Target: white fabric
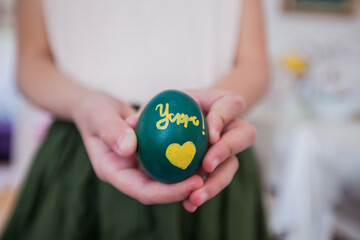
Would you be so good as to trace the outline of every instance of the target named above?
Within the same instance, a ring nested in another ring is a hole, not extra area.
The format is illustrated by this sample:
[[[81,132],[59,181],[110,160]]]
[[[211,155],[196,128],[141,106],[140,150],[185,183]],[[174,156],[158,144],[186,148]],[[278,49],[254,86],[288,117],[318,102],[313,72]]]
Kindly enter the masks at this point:
[[[264,170],[266,181],[276,192],[270,219],[270,226],[274,232],[280,235],[285,233],[284,240],[327,240],[332,239],[333,229],[335,222],[335,208],[341,199],[342,187],[352,185],[357,186],[360,182],[360,152],[359,148],[360,136],[360,122],[348,120],[335,121],[314,119],[290,118],[275,109],[269,107],[249,117],[254,124],[258,131],[258,135],[255,149]]]
[[[157,92],[167,89],[177,89],[205,87],[222,77],[231,70],[236,50],[240,23],[241,0],[235,0],[101,0],[43,0],[43,7],[48,37],[57,66],[63,73],[84,84],[102,90],[131,103],[141,103],[153,97]]]

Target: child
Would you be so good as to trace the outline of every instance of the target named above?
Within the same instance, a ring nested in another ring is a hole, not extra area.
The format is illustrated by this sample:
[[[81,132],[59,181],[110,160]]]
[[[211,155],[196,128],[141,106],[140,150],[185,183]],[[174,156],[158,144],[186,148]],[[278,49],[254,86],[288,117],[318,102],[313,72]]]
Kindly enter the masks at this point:
[[[3,236],[3,239],[200,239],[267,239],[257,172],[251,152],[244,150],[254,143],[256,134],[253,127],[237,117],[251,107],[267,88],[267,60],[260,0],[243,0],[242,4],[235,0],[186,1],[182,0],[93,1],[83,0],[19,0],[17,5],[18,47],[18,87],[28,99],[57,117],[37,155],[16,207]],[[198,89],[185,91],[199,103],[206,115],[211,146],[203,161],[200,173],[178,183],[172,184],[160,183],[147,176],[139,167],[135,154],[137,142],[134,130],[138,117],[134,105],[143,104],[157,93],[166,89]]]

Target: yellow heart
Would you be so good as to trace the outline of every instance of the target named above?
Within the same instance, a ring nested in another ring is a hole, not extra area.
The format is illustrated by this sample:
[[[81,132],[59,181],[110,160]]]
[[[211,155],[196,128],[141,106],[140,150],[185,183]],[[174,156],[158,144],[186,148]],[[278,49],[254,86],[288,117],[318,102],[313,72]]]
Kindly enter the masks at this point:
[[[189,141],[185,142],[181,147],[181,145],[177,143],[173,143],[169,145],[166,151],[166,156],[167,158],[173,165],[182,169],[186,169],[192,161],[194,157],[196,152],[196,148],[193,142]]]

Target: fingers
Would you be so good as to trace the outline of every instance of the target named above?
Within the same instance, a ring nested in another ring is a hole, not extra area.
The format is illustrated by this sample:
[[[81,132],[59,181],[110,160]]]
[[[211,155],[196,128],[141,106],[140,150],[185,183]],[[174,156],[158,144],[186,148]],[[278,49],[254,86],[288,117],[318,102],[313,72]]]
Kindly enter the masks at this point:
[[[127,168],[137,168],[138,164],[137,160],[133,158],[135,157],[129,158],[123,158],[119,156],[105,144],[103,140],[98,137],[94,136],[88,136],[84,138],[84,143],[85,145],[94,170],[98,178],[103,181],[108,182],[107,178],[110,174],[109,173],[121,170]]]
[[[105,143],[108,146],[115,152],[121,156],[130,156],[135,152],[137,143],[135,134],[133,130],[123,119],[135,112],[135,111],[132,107],[125,103],[100,92],[95,92],[85,101],[81,101],[76,109],[76,115],[74,112],[74,120],[82,136],[86,138],[92,136],[100,137]]]
[[[119,172],[111,174],[108,178],[108,182],[127,195],[136,199],[142,203],[147,205],[150,204],[162,204],[174,202],[181,201],[187,198],[189,194],[199,188],[203,185],[203,181],[201,177],[195,175],[181,182],[172,184],[167,184],[156,181],[147,176],[145,173],[137,169],[126,169]]]
[[[139,201],[144,204],[158,204],[175,202],[184,200],[194,191],[203,185],[203,179],[199,176],[195,175],[181,182],[173,184],[167,184],[156,181],[151,178],[143,171],[139,167],[136,157],[121,157],[116,154],[98,137],[90,136],[84,141],[95,172],[99,179],[110,184],[125,194]]]
[[[200,106],[202,110],[206,113],[210,110],[211,107],[214,103],[216,101],[221,97],[231,92],[224,90],[208,90],[204,91],[200,90],[185,90],[185,94],[186,93],[192,97]]]
[[[168,203],[181,201],[187,198],[190,194],[192,192],[198,189],[202,186],[204,182],[202,178],[194,174],[193,176],[181,182],[176,183],[172,184],[165,184],[155,181],[150,185],[144,188],[144,193],[143,195],[152,200],[147,204],[160,203]]]
[[[232,156],[244,150],[254,144],[256,137],[256,131],[254,127],[250,124],[238,118],[226,127],[226,131],[218,142],[210,148],[204,158],[202,165],[203,169],[208,172],[213,172],[215,168],[231,156]]]
[[[209,128],[210,140],[210,144],[215,144],[220,138],[221,133],[224,127],[233,120],[240,115],[245,108],[245,102],[242,96],[233,92],[224,90],[210,90],[206,91],[185,91],[196,100],[202,109],[207,115],[206,119]]]
[[[207,201],[215,196],[225,188],[229,185],[239,166],[238,160],[235,156],[231,156],[231,157],[221,164],[214,172],[209,175],[204,184],[201,188],[191,193],[188,200],[185,200],[183,204],[186,210],[190,211],[195,211],[197,207],[198,207]]]
[[[204,159],[202,167],[202,175],[205,175],[204,170],[208,172],[214,172],[209,174],[205,181],[204,187],[192,193],[189,198],[183,201],[183,205],[186,210],[190,212],[196,211],[199,206],[219,193],[230,183],[238,167],[238,161],[234,155],[242,151],[250,146],[254,143],[256,137],[256,133],[255,129],[252,125],[237,118],[224,128],[224,133],[220,141],[211,147]]]
[[[184,207],[186,211],[190,212],[194,212],[196,211],[198,207],[196,205],[192,204],[190,200],[188,199],[187,199],[183,201],[183,207]]]
[[[209,112],[207,116],[207,122],[209,127],[210,141],[211,144],[215,144],[220,138],[220,135],[226,125],[228,124],[241,114],[245,106],[244,100],[240,95],[234,94],[228,94],[219,98],[211,107]]]
[[[114,113],[108,113],[98,117],[95,122],[95,126],[96,130],[95,131],[100,138],[115,152],[120,156],[124,157],[128,157],[134,154],[136,150],[137,144],[137,139],[134,130],[120,117]]]

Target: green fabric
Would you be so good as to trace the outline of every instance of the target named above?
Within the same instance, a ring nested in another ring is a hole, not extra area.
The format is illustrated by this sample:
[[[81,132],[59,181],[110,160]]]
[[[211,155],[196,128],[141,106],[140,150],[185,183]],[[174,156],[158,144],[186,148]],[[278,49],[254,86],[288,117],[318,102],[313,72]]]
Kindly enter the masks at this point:
[[[106,239],[175,240],[190,239],[209,240],[222,239],[260,240],[268,239],[260,193],[260,184],[256,166],[250,150],[245,151],[238,155],[240,164],[239,169],[231,184],[217,196],[203,205],[194,213],[189,213],[184,210],[181,203],[146,206],[126,196],[109,185],[98,180],[91,166],[79,133],[74,124],[57,120],[51,127],[47,136],[37,155],[15,209],[2,238],[3,240],[52,239],[76,240],[83,239]]]

